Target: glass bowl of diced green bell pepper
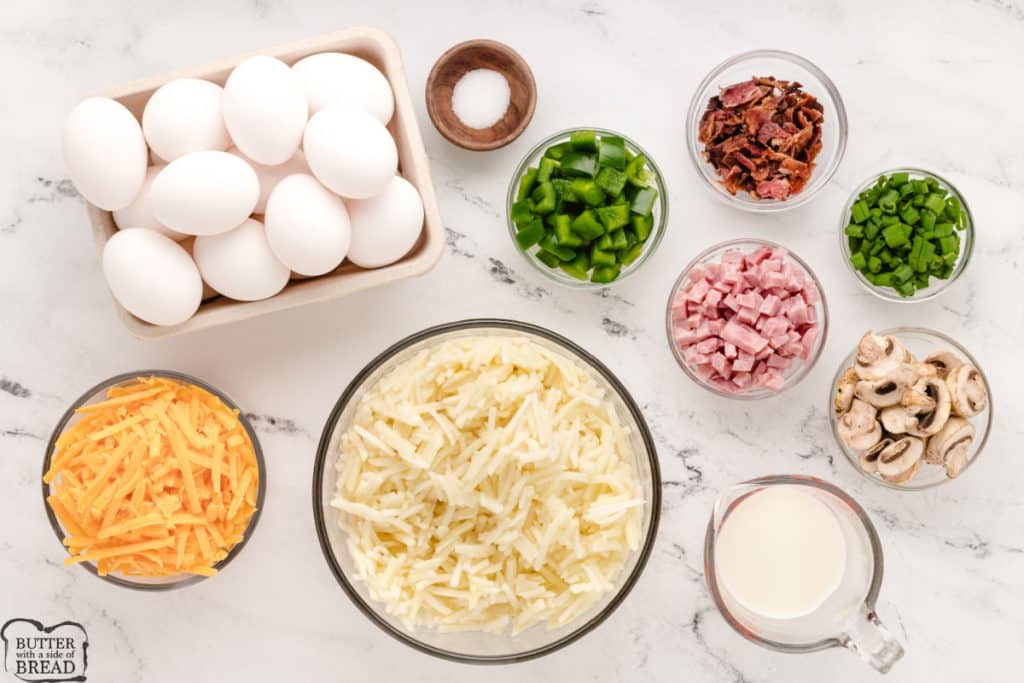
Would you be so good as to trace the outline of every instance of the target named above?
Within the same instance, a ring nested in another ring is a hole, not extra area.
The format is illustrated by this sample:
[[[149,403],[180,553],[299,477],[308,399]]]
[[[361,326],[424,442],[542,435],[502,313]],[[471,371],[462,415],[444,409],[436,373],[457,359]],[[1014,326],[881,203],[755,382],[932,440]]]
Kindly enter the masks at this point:
[[[616,283],[636,272],[655,251],[662,239],[667,224],[668,206],[663,176],[650,155],[631,139],[614,131],[587,127],[560,131],[542,140],[529,151],[512,176],[507,196],[507,225],[514,245],[527,261],[547,277],[567,286],[597,288]]]
[[[839,237],[844,260],[861,285],[873,294],[887,301],[913,303],[930,300],[941,294],[961,276],[970,261],[974,244],[973,218],[967,203],[953,184],[935,173],[915,168],[898,168],[875,174],[853,191],[840,216]]]

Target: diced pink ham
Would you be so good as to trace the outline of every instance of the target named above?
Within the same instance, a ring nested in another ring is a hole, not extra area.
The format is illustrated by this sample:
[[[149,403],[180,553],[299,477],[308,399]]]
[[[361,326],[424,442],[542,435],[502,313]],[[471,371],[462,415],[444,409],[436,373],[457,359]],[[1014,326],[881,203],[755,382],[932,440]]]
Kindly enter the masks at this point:
[[[780,301],[779,297],[773,294],[769,294],[765,296],[759,309],[759,313],[762,315],[771,317],[776,315],[778,313]]]
[[[692,283],[702,280],[707,279],[707,269],[700,265],[696,265],[688,272],[687,279]]]
[[[798,327],[808,323],[807,307],[802,298],[798,297],[792,297],[797,302],[790,307],[785,316],[791,321],[793,325]]]
[[[785,385],[785,378],[783,374],[779,369],[771,368],[764,373],[759,379],[758,382],[763,386],[774,391],[779,391]]]
[[[766,318],[761,333],[770,339],[785,334],[790,330],[792,326],[786,318],[780,317]]]
[[[710,354],[718,350],[723,343],[721,339],[717,337],[710,337],[695,344],[693,348],[697,351],[704,354]]]
[[[816,325],[810,325],[804,332],[801,341],[801,345],[803,350],[801,355],[805,360],[809,358],[817,340],[820,334],[820,327]]]
[[[702,301],[712,285],[706,280],[699,280],[692,285],[686,292],[686,299],[691,301],[698,302]]]
[[[757,309],[741,306],[740,311],[736,314],[736,318],[740,321],[749,325],[753,325],[757,321],[758,317]]]
[[[751,328],[742,324],[733,319],[727,322],[722,331],[722,338],[727,342],[734,344],[738,348],[751,353],[755,354],[762,350],[768,343],[768,341]]]
[[[733,364],[733,370],[737,372],[746,372],[748,373],[753,369],[755,361],[754,356],[755,355],[739,349],[737,358]]]
[[[753,382],[753,378],[751,374],[747,372],[743,372],[739,373],[735,373],[731,378],[736,387],[742,390],[750,387]]]
[[[817,307],[820,297],[813,281],[799,265],[791,260],[784,249],[761,247],[745,255],[739,250],[726,251],[719,263],[703,263],[688,274],[688,283],[674,295],[670,309],[674,338],[685,362],[702,380],[724,391],[738,393],[761,387],[777,390],[782,388],[797,359],[808,359],[818,342],[820,334]]]
[[[812,281],[807,281],[802,291],[805,300],[808,304],[813,306],[820,301],[820,294]]]
[[[731,376],[732,370],[730,362],[721,352],[714,354],[711,358],[711,364],[718,374],[727,380]]]

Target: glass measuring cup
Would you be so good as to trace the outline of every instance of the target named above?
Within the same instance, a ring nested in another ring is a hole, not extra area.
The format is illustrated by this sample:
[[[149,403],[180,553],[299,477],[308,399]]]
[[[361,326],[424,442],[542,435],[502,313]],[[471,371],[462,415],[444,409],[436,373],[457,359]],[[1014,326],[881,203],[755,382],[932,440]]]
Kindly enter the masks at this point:
[[[717,608],[733,629],[752,642],[780,652],[801,653],[842,646],[853,651],[879,671],[885,674],[904,653],[903,646],[895,640],[875,614],[875,605],[883,575],[883,556],[877,532],[863,509],[842,490],[817,478],[793,475],[777,475],[750,480],[724,490],[716,500],[705,538],[705,580]],[[793,617],[781,618],[767,616],[743,605],[730,593],[720,576],[720,570],[716,563],[716,548],[723,526],[734,511],[752,496],[772,487],[796,487],[825,505],[833,514],[845,541],[845,567],[838,585],[813,611]]]

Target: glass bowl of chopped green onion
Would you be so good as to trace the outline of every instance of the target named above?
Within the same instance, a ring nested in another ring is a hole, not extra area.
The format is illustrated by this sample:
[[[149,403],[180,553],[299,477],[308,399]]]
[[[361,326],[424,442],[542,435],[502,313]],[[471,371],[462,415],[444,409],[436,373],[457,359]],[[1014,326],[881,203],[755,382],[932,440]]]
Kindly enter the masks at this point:
[[[888,301],[907,303],[926,301],[937,297],[958,279],[970,261],[974,244],[973,220],[968,204],[953,184],[935,173],[915,168],[897,168],[874,175],[853,191],[840,216],[839,238],[844,260],[862,286],[875,295]]]
[[[609,130],[587,127],[560,131],[542,140],[530,150],[515,170],[509,186],[507,200],[507,226],[514,245],[529,263],[548,278],[566,286],[585,288],[598,288],[620,281],[636,272],[654,252],[662,240],[668,217],[668,203],[662,173],[648,153],[628,137]]]

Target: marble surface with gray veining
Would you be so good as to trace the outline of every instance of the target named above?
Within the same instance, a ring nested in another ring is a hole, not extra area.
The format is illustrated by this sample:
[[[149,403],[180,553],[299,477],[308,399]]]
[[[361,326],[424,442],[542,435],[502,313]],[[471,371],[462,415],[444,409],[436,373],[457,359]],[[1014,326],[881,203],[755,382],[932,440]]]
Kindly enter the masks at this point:
[[[1024,131],[1021,127],[1024,7],[1020,0],[758,1],[621,0],[370,2],[331,0],[178,0],[174,2],[10,0],[0,4],[0,461],[0,622],[16,616],[81,622],[90,633],[89,681],[476,681],[659,681],[848,683],[878,676],[843,650],[794,657],[761,650],[733,633],[712,606],[703,584],[701,548],[705,523],[716,491],[751,476],[786,472],[818,475],[845,488],[866,507],[881,532],[886,562],[879,612],[908,650],[890,677],[898,681],[1019,681],[1024,629],[1024,366],[1021,359],[1024,325]],[[341,592],[322,560],[311,520],[310,480],[316,440],[332,403],[357,371],[382,348],[424,326],[474,316],[504,316],[544,325],[568,336],[602,358],[630,388],[656,435],[664,480],[661,531],[647,570],[626,603],[598,630],[551,657],[488,671],[436,660],[408,649],[369,624]],[[439,266],[425,277],[343,299],[158,343],[136,341],[120,326],[108,297],[81,203],[68,179],[58,143],[64,115],[82,95],[101,87],[359,23],[376,25],[393,34],[401,46],[447,232],[447,249]],[[154,367],[184,370],[221,387],[251,412],[268,460],[269,486],[263,518],[249,546],[221,577],[170,595],[119,590],[61,562],[63,554],[44,517],[38,480],[45,441],[65,407],[85,388],[117,372]],[[959,481],[929,493],[901,493],[869,484],[846,463],[832,440],[826,414],[829,384],[840,360],[866,328],[919,324],[947,332],[970,348],[990,374],[995,402],[994,432],[981,461]],[[756,46],[790,49],[815,61],[832,77],[845,99],[851,124],[848,152],[834,180],[807,207],[772,217],[744,215],[715,201],[700,184],[685,151],[683,116],[695,86],[715,63]],[[581,123],[623,130],[653,153],[668,179],[672,218],[667,238],[639,275],[599,294],[559,288],[528,268],[506,234],[503,202],[510,174],[531,143],[552,131]],[[831,328],[822,359],[801,385],[781,398],[749,403],[716,398],[692,384],[676,367],[666,342],[662,317],[668,289],[684,263],[714,241],[757,235],[782,242],[808,260],[821,278],[831,307]],[[975,255],[963,279],[936,302],[913,305],[885,304],[860,289],[842,262],[836,239],[838,214],[851,189],[876,170],[913,163],[945,174],[967,195],[979,228]],[[429,125],[421,95],[432,61],[452,43],[487,36],[512,44],[532,64],[540,91],[536,117],[522,138],[504,150],[480,154],[454,149]]]

